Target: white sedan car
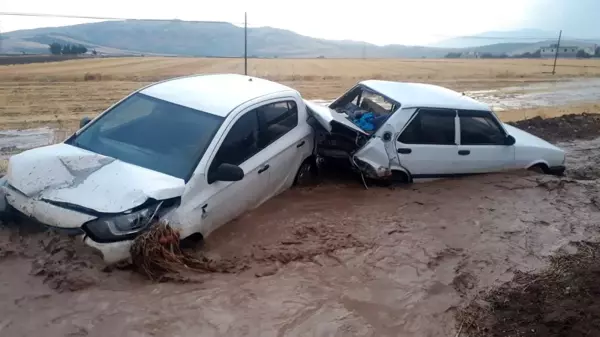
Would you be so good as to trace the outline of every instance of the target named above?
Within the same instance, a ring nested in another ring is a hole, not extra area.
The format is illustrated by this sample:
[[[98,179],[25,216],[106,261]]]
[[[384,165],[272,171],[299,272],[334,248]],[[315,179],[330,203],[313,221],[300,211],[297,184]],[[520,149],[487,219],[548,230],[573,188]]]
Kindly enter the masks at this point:
[[[101,251],[106,262],[113,263],[129,257],[129,248],[134,238],[149,226],[150,220],[157,217],[165,220],[180,230],[182,238],[198,233],[205,236],[218,227],[288,188],[309,169],[314,147],[314,132],[307,122],[305,103],[298,92],[280,84],[261,79],[231,74],[184,77],[157,83],[134,92],[91,121],[84,121],[81,129],[62,143],[29,150],[11,157],[1,189],[5,197],[0,200],[9,209],[33,218],[46,225],[80,234],[85,242]]]
[[[550,143],[519,129],[501,122],[489,106],[452,90],[430,84],[407,83],[373,80],[368,80],[358,84],[328,106],[307,102],[309,113],[315,118],[311,124],[317,131],[316,152],[319,157],[341,159],[366,178],[395,180],[410,182],[420,178],[446,177],[495,172],[518,169],[534,169],[549,174],[562,175],[565,170],[565,152]]]

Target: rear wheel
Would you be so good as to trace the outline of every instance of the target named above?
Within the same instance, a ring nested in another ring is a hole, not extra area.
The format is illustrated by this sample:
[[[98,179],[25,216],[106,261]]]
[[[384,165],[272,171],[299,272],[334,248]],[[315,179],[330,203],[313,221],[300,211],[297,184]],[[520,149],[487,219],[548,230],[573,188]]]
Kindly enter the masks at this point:
[[[314,157],[310,157],[306,159],[300,166],[295,177],[294,184],[296,186],[305,186],[314,184],[316,181],[317,172],[316,163]]]

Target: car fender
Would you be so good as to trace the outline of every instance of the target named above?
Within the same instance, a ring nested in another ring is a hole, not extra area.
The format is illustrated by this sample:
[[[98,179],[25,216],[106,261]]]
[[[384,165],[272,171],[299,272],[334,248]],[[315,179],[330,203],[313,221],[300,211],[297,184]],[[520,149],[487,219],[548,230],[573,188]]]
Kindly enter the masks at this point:
[[[5,212],[8,208],[8,204],[6,198],[6,194],[4,191],[3,185],[4,187],[7,183],[5,176],[1,176],[0,179],[0,214]]]
[[[529,169],[535,166],[536,165],[542,164],[549,168],[550,166],[547,161],[539,159],[533,161],[527,165],[526,166],[526,167],[524,168]]]

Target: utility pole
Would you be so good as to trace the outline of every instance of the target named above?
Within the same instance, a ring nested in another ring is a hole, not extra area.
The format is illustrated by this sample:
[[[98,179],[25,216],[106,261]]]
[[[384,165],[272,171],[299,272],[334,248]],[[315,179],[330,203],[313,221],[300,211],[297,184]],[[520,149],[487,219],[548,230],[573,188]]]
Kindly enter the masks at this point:
[[[559,33],[558,42],[556,47],[556,51],[554,61],[553,69],[552,74],[555,75],[555,72],[557,60],[559,52],[560,44],[562,35],[562,31],[561,29]]]
[[[362,58],[363,60],[366,59],[366,42],[363,42]]]
[[[247,12],[245,12],[244,31],[244,74],[247,75]]]

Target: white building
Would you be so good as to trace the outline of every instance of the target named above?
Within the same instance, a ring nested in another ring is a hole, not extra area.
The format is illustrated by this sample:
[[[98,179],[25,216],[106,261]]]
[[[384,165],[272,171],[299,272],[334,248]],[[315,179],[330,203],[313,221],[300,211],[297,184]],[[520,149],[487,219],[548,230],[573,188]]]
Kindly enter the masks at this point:
[[[558,57],[563,58],[575,58],[578,52],[581,48],[577,46],[563,46],[561,45],[558,49]],[[546,47],[541,47],[541,58],[554,58],[556,54],[557,50],[557,45],[556,44]]]

